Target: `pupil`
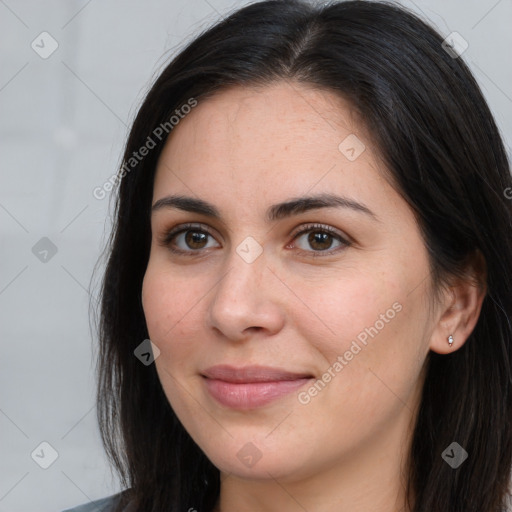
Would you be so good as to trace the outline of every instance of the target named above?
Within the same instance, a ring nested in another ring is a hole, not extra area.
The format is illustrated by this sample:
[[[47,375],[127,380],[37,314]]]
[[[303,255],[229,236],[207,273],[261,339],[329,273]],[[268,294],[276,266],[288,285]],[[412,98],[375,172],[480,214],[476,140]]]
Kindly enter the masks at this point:
[[[323,249],[327,249],[330,245],[330,243],[327,244],[327,246],[322,246],[322,242],[324,242],[325,243],[330,236],[328,233],[312,232],[314,233],[310,233],[309,238],[309,242],[313,248],[318,243],[316,242],[320,242],[320,247],[316,248]]]
[[[186,242],[189,246],[193,246],[194,244],[204,242],[206,238],[206,234],[204,233],[193,232],[189,231],[186,235]]]

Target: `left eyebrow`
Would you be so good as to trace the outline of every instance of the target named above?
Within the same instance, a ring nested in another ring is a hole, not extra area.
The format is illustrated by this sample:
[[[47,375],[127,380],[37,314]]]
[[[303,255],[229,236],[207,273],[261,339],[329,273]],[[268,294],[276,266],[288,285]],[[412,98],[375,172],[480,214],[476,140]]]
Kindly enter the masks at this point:
[[[324,208],[348,208],[371,217],[373,220],[378,221],[378,217],[365,205],[346,197],[326,193],[312,196],[306,196],[295,198],[270,206],[266,213],[266,218],[268,222],[274,221],[313,210]],[[152,213],[163,208],[172,208],[204,215],[219,220],[223,219],[220,212],[215,205],[201,199],[179,195],[170,195],[157,200],[151,209]]]
[[[360,213],[363,213],[378,221],[377,216],[365,205],[349,198],[332,194],[323,194],[293,198],[287,201],[273,205],[267,210],[267,217],[268,221],[272,221],[299,214],[311,210],[325,208],[348,208]]]

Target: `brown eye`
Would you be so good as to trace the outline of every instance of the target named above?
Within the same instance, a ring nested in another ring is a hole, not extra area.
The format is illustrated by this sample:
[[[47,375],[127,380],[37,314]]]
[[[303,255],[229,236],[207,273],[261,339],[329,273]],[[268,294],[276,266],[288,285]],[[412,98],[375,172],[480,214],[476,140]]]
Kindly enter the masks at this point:
[[[328,226],[318,225],[313,225],[306,228],[297,233],[294,238],[294,241],[307,234],[306,240],[306,244],[310,249],[307,247],[302,247],[300,248],[302,252],[310,253],[314,257],[324,255],[322,254],[315,254],[324,252],[328,255],[332,254],[342,248],[350,245],[350,242],[339,234],[332,228]],[[338,246],[332,250],[330,250],[335,241],[338,241]]]
[[[170,231],[166,234],[161,243],[174,253],[193,255],[200,252],[213,246],[207,246],[209,239],[213,239],[213,235],[207,230],[200,226],[194,225],[186,225]]]
[[[310,232],[307,238],[308,242],[312,248],[319,250],[325,250],[329,249],[332,244],[333,240],[333,235],[323,232]]]
[[[184,233],[184,240],[186,245],[190,248],[196,249],[200,249],[204,248],[204,245],[209,235],[203,232],[191,231],[189,230]]]

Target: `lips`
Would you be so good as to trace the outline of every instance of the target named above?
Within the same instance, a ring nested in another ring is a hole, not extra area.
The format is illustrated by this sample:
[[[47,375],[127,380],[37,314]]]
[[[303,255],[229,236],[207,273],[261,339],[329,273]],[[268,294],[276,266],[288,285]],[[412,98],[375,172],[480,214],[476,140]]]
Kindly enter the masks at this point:
[[[313,375],[306,373],[298,373],[276,368],[260,366],[250,366],[239,368],[226,365],[219,365],[207,369],[202,374],[206,388],[210,396],[214,398],[216,402],[231,409],[248,410],[258,408],[294,392],[311,381]]]
[[[309,373],[296,373],[287,371],[282,369],[262,366],[248,366],[239,368],[227,365],[218,365],[207,369],[202,374],[206,377],[211,379],[220,380],[233,383],[251,383],[266,382],[289,381],[314,377]]]

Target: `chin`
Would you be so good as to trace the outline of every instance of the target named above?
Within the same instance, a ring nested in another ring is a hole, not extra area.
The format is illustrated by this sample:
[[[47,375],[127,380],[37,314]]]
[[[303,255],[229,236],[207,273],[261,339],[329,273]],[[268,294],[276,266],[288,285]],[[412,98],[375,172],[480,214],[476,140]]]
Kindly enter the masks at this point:
[[[309,467],[307,454],[290,445],[280,447],[263,443],[268,432],[261,435],[260,440],[253,437],[253,441],[249,440],[249,436],[243,435],[239,437],[229,438],[228,444],[205,447],[201,447],[209,459],[221,472],[244,479],[259,480],[266,480],[273,478],[288,480],[292,477],[301,478],[305,472],[305,468]],[[300,459],[296,455],[301,455]]]

